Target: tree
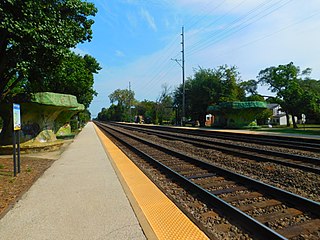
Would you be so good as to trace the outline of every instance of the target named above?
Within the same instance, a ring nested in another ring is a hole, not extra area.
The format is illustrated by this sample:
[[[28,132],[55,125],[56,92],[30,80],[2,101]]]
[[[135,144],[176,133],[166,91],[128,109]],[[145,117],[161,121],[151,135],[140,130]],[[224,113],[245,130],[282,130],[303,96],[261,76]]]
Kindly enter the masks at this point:
[[[301,72],[299,66],[295,66],[292,62],[286,65],[280,65],[277,67],[270,67],[260,71],[258,77],[259,83],[269,85],[269,89],[276,94],[275,102],[279,103],[284,111],[286,112],[287,118],[287,126],[290,126],[289,118],[289,114],[293,115],[292,116],[292,120],[294,128],[297,128],[297,124],[294,118],[299,116],[306,111],[308,105],[313,102],[316,102],[315,97],[303,87],[303,81],[302,76],[310,74],[311,70],[309,67]]]
[[[123,121],[123,110],[121,106],[116,105],[112,104],[109,108],[102,108],[102,110],[98,113],[97,120],[102,121]]]
[[[98,112],[97,120],[100,121],[107,121],[111,119],[108,119],[108,109],[104,108],[103,107],[99,113]]]
[[[173,97],[171,96],[170,89],[167,85],[163,85],[162,87],[162,91],[157,101],[157,119],[155,123],[163,124],[164,121],[169,122],[173,122],[175,115],[173,109]]]
[[[131,121],[132,117],[130,114],[131,106],[133,106],[135,101],[134,96],[135,95],[133,91],[131,90],[126,89],[122,90],[120,89],[118,89],[109,95],[109,97],[111,104],[117,102],[117,111],[121,111],[122,115],[121,119],[118,120],[121,121]]]
[[[79,112],[78,115],[78,119],[81,127],[91,119],[91,114],[89,110],[87,109],[82,112]]]
[[[74,53],[75,52],[70,51],[67,56],[65,56],[61,63],[57,66],[54,72],[50,72],[46,74],[41,81],[37,80],[36,76],[32,78],[25,83],[23,88],[30,92],[37,92],[48,91],[57,93],[61,93],[75,95],[77,98],[78,102],[84,104],[87,109],[96,94],[97,95],[96,91],[93,89],[94,79],[93,74],[96,74],[101,68],[95,58],[89,55],[86,55],[83,57]]]
[[[246,94],[252,95],[256,95],[258,94],[257,90],[258,86],[256,85],[258,85],[257,81],[253,80],[247,80],[249,81],[244,81],[239,84],[240,87],[244,90]]]
[[[145,123],[157,123],[158,119],[157,118],[157,103],[153,101],[145,100],[140,102],[135,105],[136,110],[136,114],[139,116],[143,116],[144,118]]]
[[[320,80],[316,80],[307,78],[300,82],[301,87],[304,89],[304,93],[303,100],[305,104],[303,105],[303,109],[304,113],[307,117],[307,119],[310,119],[314,121],[320,122]]]
[[[219,100],[221,102],[228,102],[237,101],[245,98],[245,93],[240,84],[241,82],[240,75],[235,66],[229,67],[226,65],[224,66],[220,66],[217,70],[216,68],[215,73],[218,77],[220,81],[222,91],[222,95]]]
[[[204,126],[207,109],[210,104],[216,104],[225,101],[234,101],[244,99],[245,93],[243,89],[239,85],[240,79],[239,74],[236,70],[236,67],[221,66],[216,69],[204,69],[200,68],[196,70],[193,77],[189,77],[185,82],[186,102],[186,115],[194,120],[199,120],[201,126]],[[182,86],[180,85],[174,92],[174,104],[180,108],[182,100]]]
[[[8,99],[13,88],[26,79],[36,75],[42,76],[49,71],[53,71],[54,68],[69,51],[70,48],[74,48],[79,43],[89,41],[92,37],[92,32],[91,27],[94,21],[87,17],[94,16],[97,11],[93,4],[80,0],[48,0],[44,1],[24,0],[3,0],[0,4],[1,21],[0,24],[0,101]],[[36,79],[42,80],[41,76]]]

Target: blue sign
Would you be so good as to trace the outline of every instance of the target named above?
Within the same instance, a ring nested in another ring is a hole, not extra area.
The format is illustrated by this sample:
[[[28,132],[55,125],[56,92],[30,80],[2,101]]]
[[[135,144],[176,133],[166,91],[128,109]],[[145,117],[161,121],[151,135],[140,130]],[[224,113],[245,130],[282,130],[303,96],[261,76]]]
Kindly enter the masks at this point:
[[[14,131],[19,130],[21,130],[21,123],[20,108],[20,104],[13,104],[13,127]]]

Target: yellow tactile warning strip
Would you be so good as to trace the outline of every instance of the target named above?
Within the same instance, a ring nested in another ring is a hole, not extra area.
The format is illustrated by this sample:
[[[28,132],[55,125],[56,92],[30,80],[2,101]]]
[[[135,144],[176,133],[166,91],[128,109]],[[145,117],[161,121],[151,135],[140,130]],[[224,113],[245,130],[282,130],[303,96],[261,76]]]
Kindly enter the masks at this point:
[[[190,239],[194,240],[209,239],[193,222],[188,219],[180,209],[175,206],[173,202],[164,195],[143,173],[139,168],[135,166],[121,150],[116,146],[95,126],[96,131],[109,156],[121,182],[125,184],[124,188],[140,222],[141,225],[148,239]]]

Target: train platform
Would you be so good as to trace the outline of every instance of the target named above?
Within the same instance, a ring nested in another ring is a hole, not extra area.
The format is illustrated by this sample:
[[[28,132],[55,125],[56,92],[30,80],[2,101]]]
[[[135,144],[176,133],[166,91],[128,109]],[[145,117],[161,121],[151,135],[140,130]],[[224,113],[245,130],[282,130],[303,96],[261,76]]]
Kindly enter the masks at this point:
[[[44,174],[35,183],[0,221],[0,240],[14,239],[18,240],[67,239],[118,239],[208,239],[203,232],[194,225],[123,153],[92,123],[88,123],[82,131],[62,154]]]
[[[177,127],[180,128],[192,130],[199,130],[216,132],[237,133],[241,134],[258,135],[274,136],[287,137],[299,138],[314,139],[319,139],[320,141],[320,135],[301,134],[293,133],[288,133],[273,131],[254,130],[246,129],[217,129],[213,128],[195,127],[179,127],[181,126]]]
[[[320,139],[320,135],[301,134],[293,133],[287,133],[272,131],[261,131],[247,130],[229,129],[215,129],[211,130],[209,129],[209,131],[223,132],[238,133],[244,134],[259,135],[275,136],[288,137],[300,138],[315,139]],[[208,129],[204,128],[200,128],[204,130],[208,130]]]

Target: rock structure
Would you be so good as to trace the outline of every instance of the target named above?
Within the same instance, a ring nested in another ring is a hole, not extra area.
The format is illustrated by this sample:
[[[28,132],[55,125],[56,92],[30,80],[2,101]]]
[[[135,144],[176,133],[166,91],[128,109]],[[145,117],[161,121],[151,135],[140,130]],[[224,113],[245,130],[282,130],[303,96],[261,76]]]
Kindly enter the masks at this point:
[[[56,141],[58,136],[65,134],[71,134],[71,129],[68,123],[72,116],[85,109],[83,105],[78,103],[76,97],[72,95],[62,94],[48,92],[34,93],[29,101],[17,102],[20,104],[21,118],[21,143],[30,144],[34,144],[51,143]],[[4,125],[0,135],[0,145],[8,145],[12,144],[12,104],[2,104],[0,107],[0,116],[2,117]]]

